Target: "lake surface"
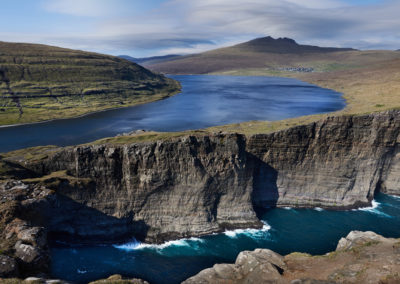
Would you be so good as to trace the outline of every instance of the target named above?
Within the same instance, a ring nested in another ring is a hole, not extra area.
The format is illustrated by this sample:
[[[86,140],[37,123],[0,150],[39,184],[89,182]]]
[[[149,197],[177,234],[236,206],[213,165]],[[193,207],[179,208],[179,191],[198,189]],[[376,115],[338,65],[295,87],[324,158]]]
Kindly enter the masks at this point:
[[[345,102],[339,93],[290,78],[266,77],[243,77],[200,75],[175,75],[170,77],[181,82],[182,86],[182,93],[167,99],[143,105],[101,112],[74,119],[69,119],[12,127],[0,128],[0,152],[41,145],[53,145],[64,146],[84,143],[130,131],[141,129],[159,131],[179,131],[254,120],[278,120],[312,114],[329,112],[341,109],[345,106]]]
[[[228,262],[233,263],[240,251],[258,248],[269,248],[281,254],[287,254],[295,251],[316,254],[322,254],[334,250],[340,238],[345,236],[352,230],[373,231],[386,237],[400,237],[400,197],[378,194],[372,207],[357,210],[341,211],[331,211],[319,209],[304,209],[278,208],[266,210],[261,218],[265,223],[263,230],[236,230],[200,238],[195,238],[173,241],[160,245],[154,245],[140,244],[134,241],[126,244],[116,245],[90,246],[72,246],[57,244],[52,247],[52,273],[54,277],[82,283],[116,274],[122,274],[126,276],[142,278],[156,284],[164,284],[179,283],[183,280],[216,263]]]

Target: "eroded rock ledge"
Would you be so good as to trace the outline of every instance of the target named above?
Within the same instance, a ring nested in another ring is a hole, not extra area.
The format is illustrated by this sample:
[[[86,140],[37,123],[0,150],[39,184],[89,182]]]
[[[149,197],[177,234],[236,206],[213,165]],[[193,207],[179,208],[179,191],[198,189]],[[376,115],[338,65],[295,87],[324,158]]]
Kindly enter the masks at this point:
[[[351,283],[379,283],[383,284],[400,283],[400,239],[393,239],[385,238],[372,232],[365,232],[353,231],[339,241],[336,251],[320,256],[312,256],[307,254],[297,253],[282,256],[268,249],[257,249],[253,251],[244,251],[240,253],[236,260],[235,264],[217,264],[210,268],[205,270],[183,282],[183,284],[229,284],[249,283],[316,284]]]

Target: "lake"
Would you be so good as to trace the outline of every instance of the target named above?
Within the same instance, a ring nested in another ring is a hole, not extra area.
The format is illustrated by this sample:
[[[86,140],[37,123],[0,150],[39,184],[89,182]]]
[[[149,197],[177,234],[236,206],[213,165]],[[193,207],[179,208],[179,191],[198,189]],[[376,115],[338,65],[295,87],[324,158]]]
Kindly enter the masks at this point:
[[[182,92],[172,97],[151,103],[137,106],[100,112],[77,118],[10,127],[0,128],[0,153],[28,147],[43,145],[53,145],[64,146],[85,143],[106,137],[110,137],[122,133],[140,129],[159,131],[179,131],[254,120],[278,120],[306,115],[335,111],[344,108],[345,102],[340,93],[303,82],[295,79],[274,77],[254,76],[242,77],[236,76],[192,75],[175,75],[170,77],[181,82],[182,86]]]

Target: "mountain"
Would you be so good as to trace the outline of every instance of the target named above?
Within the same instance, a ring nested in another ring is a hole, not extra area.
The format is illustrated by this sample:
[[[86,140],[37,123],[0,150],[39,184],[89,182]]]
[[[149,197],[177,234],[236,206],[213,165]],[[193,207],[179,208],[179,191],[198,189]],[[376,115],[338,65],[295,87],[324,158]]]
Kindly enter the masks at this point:
[[[369,66],[382,61],[397,57],[393,51],[362,51],[350,48],[321,47],[315,46],[298,44],[295,40],[287,38],[281,38],[263,37],[229,47],[221,48],[197,54],[183,56],[162,62],[149,62],[146,67],[154,71],[172,74],[185,74],[232,73],[256,69],[262,71],[259,75],[277,75],[277,73],[288,72],[311,72],[315,71],[320,72],[357,68],[360,66]]]
[[[14,43],[0,42],[0,125],[33,122],[61,118],[72,117],[101,110],[137,104],[155,100],[172,94],[180,88],[178,83],[159,74],[154,73],[134,63],[117,57],[38,44]]]
[[[117,57],[119,57],[144,66],[149,65],[160,63],[167,61],[169,61],[180,58],[182,56],[180,55],[173,55],[157,56],[141,58],[135,58],[128,55],[121,55]]]
[[[323,53],[327,52],[348,51],[355,50],[351,48],[342,48],[322,47],[306,45],[299,45],[295,40],[288,38],[279,38],[275,39],[269,36],[266,37],[259,38],[240,44],[233,46],[234,49],[246,51],[250,51],[264,53],[279,53],[283,54],[288,53],[296,53],[294,54],[303,53]]]
[[[132,57],[128,55],[120,55],[117,57],[124,59],[135,63],[139,60],[141,59],[133,57]]]

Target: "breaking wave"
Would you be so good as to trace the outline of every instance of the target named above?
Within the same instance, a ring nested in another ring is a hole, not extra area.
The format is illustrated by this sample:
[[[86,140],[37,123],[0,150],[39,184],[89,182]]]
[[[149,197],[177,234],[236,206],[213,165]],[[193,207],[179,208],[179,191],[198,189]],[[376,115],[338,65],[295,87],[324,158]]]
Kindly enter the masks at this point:
[[[133,250],[138,250],[148,248],[159,250],[165,249],[165,248],[173,246],[181,247],[185,246],[190,247],[194,243],[199,242],[197,243],[202,243],[206,240],[204,240],[200,238],[193,237],[191,238],[185,238],[177,240],[168,241],[162,244],[152,244],[142,243],[134,239],[128,243],[113,245],[115,248],[128,251]]]
[[[352,209],[352,211],[363,211],[372,213],[378,215],[382,217],[389,218],[394,218],[388,214],[384,213],[385,212],[380,211],[381,203],[376,201],[377,200],[372,200],[371,204],[372,205],[368,207],[364,207],[356,209]]]
[[[267,222],[263,221],[262,221],[264,225],[263,226],[261,229],[240,229],[225,231],[226,232],[222,233],[231,238],[236,238],[240,235],[246,235],[250,237],[257,237],[264,236],[266,231],[267,233],[271,228],[271,227]]]

